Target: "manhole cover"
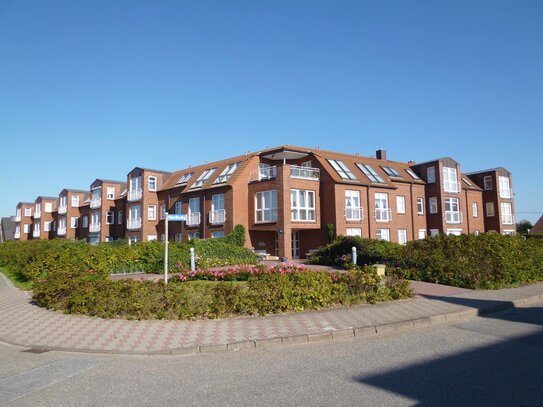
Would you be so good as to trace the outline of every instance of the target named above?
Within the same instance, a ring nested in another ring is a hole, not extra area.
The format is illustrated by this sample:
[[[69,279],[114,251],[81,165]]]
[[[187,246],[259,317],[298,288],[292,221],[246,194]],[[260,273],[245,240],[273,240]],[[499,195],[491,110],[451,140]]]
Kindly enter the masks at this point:
[[[30,348],[22,351],[23,352],[29,353],[40,354],[48,352],[48,350],[44,349]]]

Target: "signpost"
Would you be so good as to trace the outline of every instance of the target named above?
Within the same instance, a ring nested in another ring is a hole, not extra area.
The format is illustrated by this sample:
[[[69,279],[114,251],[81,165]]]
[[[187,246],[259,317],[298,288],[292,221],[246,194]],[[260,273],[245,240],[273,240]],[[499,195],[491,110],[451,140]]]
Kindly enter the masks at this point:
[[[165,216],[165,243],[164,266],[164,284],[167,285],[168,279],[168,251],[169,221],[186,221],[188,215],[184,214],[169,214],[166,211]]]

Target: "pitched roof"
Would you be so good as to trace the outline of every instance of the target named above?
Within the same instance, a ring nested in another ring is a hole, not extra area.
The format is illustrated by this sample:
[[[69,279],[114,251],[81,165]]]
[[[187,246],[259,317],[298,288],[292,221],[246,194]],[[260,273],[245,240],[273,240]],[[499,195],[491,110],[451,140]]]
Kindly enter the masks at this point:
[[[538,234],[542,233],[543,235],[543,214],[539,219],[533,226],[530,230],[530,234]]]
[[[482,191],[482,188],[481,188],[475,184],[475,182],[468,177],[467,174],[461,173],[460,176],[461,180],[460,181],[462,185],[462,189],[467,189],[471,190]]]

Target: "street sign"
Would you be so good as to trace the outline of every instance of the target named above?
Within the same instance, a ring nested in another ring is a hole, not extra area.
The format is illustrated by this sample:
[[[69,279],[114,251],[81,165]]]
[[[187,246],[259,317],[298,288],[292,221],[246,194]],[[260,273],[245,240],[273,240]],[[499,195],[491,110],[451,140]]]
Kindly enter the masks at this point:
[[[187,215],[185,214],[169,214],[168,216],[168,220],[171,221],[186,221],[187,219]]]

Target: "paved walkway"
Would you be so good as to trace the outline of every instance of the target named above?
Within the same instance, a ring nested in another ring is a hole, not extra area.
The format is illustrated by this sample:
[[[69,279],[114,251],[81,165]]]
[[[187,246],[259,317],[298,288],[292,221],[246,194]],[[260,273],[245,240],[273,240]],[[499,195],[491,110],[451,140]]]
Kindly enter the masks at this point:
[[[294,343],[378,334],[454,321],[525,304],[543,301],[543,283],[519,288],[490,291],[472,291],[422,283],[413,284],[419,295],[412,299],[372,305],[368,305],[259,317],[246,317],[212,320],[184,321],[148,321],[114,320],[67,315],[51,311],[32,305],[28,294],[15,288],[4,275],[0,273],[0,340],[25,347],[76,351],[148,354],[172,354],[261,347]]]

